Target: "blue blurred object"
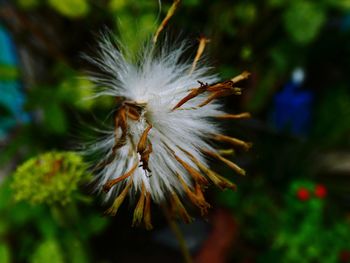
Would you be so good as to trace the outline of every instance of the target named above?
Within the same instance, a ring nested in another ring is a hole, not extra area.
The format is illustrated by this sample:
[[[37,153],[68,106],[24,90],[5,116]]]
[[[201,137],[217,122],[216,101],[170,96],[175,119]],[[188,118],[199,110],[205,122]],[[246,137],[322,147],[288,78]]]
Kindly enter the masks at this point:
[[[10,129],[18,123],[24,123],[29,121],[29,115],[23,111],[23,106],[25,101],[25,97],[22,90],[22,86],[18,77],[18,61],[14,44],[9,34],[5,28],[0,25],[0,139],[4,139]]]
[[[311,91],[305,91],[307,90],[300,91],[299,89],[302,85],[304,78],[304,71],[301,69],[296,69],[293,73],[291,81],[288,82],[280,92],[275,95],[271,121],[275,129],[279,132],[287,132],[293,135],[298,136],[306,136],[310,128],[311,114],[311,110],[313,99],[313,95]]]
[[[210,225],[202,220],[197,220],[190,224],[186,224],[182,222],[179,222],[178,225],[180,229],[183,234],[187,246],[190,252],[193,253],[197,252],[199,248],[203,245],[203,242],[207,239],[210,232]],[[167,227],[156,231],[152,234],[154,240],[164,245],[168,246],[172,248],[180,251],[180,248],[178,240],[173,232],[170,228],[171,227]]]
[[[340,28],[344,31],[348,31],[350,28],[350,14],[348,14],[344,16],[342,20],[341,19]]]

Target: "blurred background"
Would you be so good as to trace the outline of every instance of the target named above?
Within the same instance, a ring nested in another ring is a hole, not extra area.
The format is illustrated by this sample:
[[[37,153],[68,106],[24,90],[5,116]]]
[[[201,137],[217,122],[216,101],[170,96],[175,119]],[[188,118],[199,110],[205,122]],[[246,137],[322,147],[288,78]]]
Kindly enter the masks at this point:
[[[205,193],[212,207],[207,218],[201,218],[195,210],[188,207],[196,221],[188,225],[178,222],[194,262],[250,262],[350,262],[350,16],[350,0],[238,0],[234,1],[184,0],[165,31],[172,36],[180,35],[194,44],[189,56],[194,56],[199,36],[204,35],[212,40],[206,48],[206,55],[222,79],[231,78],[245,69],[253,73],[250,80],[245,83],[243,96],[226,98],[227,109],[236,113],[249,111],[254,118],[224,123],[229,134],[254,143],[250,152],[240,152],[229,157],[247,170],[247,176],[242,178],[213,161],[212,166],[238,185],[238,191],[221,191],[211,186]],[[104,98],[91,101],[82,100],[92,92],[92,84],[82,77],[87,70],[97,70],[82,59],[81,54],[95,55],[99,33],[107,28],[133,51],[152,34],[172,3],[170,0],[162,1],[161,11],[157,0],[0,0],[0,262],[62,263],[115,262],[183,262],[178,243],[160,210],[153,207],[154,231],[131,227],[132,211],[126,202],[115,217],[102,217],[105,208],[99,198],[91,194],[89,183],[91,176],[86,170],[87,164],[74,151],[82,141],[91,139],[92,134],[87,127],[97,125],[113,107],[113,102]]]

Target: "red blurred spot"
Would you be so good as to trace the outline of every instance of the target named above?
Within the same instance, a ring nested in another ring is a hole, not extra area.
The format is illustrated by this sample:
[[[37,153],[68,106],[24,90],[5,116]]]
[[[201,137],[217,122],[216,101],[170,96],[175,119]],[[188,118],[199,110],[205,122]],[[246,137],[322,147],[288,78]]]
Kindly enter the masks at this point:
[[[344,250],[340,252],[339,255],[339,261],[342,263],[346,263],[350,262],[350,251],[346,250]]]
[[[324,199],[327,195],[327,190],[325,186],[320,184],[318,185],[316,185],[315,188],[315,196],[322,199],[323,197]]]
[[[305,201],[309,200],[310,196],[310,194],[308,190],[309,189],[307,189],[303,187],[302,187],[298,189],[296,193],[297,197],[300,201]]]
[[[232,249],[233,244],[237,237],[238,231],[237,224],[235,220],[229,212],[222,209],[218,209],[213,213],[212,218],[213,227],[212,231],[203,245],[201,249],[196,256],[194,263],[223,263],[228,262],[228,258],[230,253]]]

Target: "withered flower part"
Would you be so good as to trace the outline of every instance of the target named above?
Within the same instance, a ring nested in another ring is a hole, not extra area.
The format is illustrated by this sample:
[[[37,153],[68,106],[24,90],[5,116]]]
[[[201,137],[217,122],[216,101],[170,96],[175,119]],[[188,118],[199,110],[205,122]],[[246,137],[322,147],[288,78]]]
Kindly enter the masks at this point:
[[[223,154],[232,154],[235,149],[248,150],[252,144],[224,135],[215,121],[222,120],[249,118],[250,113],[230,114],[223,111],[218,99],[222,97],[241,94],[242,90],[237,85],[248,77],[250,73],[244,72],[228,81],[219,81],[217,77],[208,73],[208,69],[199,58],[208,40],[202,37],[199,42],[199,49],[193,63],[182,63],[180,59],[186,47],[184,43],[174,47],[163,46],[157,54],[152,43],[144,49],[136,62],[129,61],[114,45],[109,39],[105,38],[100,45],[100,59],[89,59],[110,77],[92,77],[96,84],[96,96],[113,96],[116,100],[116,106],[113,115],[113,124],[107,134],[90,148],[93,153],[100,152],[102,156],[95,166],[97,190],[105,192],[107,201],[113,202],[106,214],[115,215],[127,196],[132,200],[136,199],[132,225],[144,224],[147,229],[152,229],[151,214],[151,204],[167,205],[172,213],[181,217],[185,222],[190,222],[191,218],[184,203],[188,201],[198,208],[201,214],[206,214],[211,206],[205,200],[204,191],[211,182],[221,189],[236,189],[236,185],[229,180],[210,169],[207,159],[214,158],[224,163],[239,175],[245,175],[245,171]],[[213,142],[219,142],[229,146],[228,149],[215,149]]]

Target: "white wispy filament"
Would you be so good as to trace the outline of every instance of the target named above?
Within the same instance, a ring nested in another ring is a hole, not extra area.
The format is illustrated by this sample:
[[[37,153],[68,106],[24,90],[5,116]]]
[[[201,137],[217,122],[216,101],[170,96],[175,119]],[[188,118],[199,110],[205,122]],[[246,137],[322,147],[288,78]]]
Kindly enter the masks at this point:
[[[246,113],[234,115],[224,113],[216,99],[224,96],[240,94],[240,89],[235,86],[237,82],[247,78],[249,74],[245,72],[229,81],[219,82],[217,77],[208,73],[208,68],[198,62],[198,58],[194,63],[182,62],[186,44],[181,44],[174,47],[165,46],[156,52],[151,43],[142,51],[135,63],[127,59],[108,38],[104,38],[100,45],[100,58],[89,59],[105,73],[104,77],[93,77],[98,86],[95,96],[112,96],[116,101],[116,107],[113,114],[113,124],[109,132],[93,146],[91,150],[101,153],[103,157],[95,166],[97,177],[97,188],[106,192],[107,199],[114,202],[107,212],[114,215],[126,197],[137,200],[134,215],[133,224],[144,223],[147,228],[151,228],[151,214],[150,210],[151,200],[155,203],[165,203],[170,204],[172,212],[179,214],[186,221],[191,220],[181,202],[187,199],[200,208],[201,213],[206,213],[209,205],[204,199],[203,190],[210,181],[222,188],[235,188],[235,185],[223,177],[210,170],[207,164],[207,157],[218,158],[241,175],[245,172],[235,164],[222,156],[213,146],[212,140],[231,144],[238,147],[249,148],[249,144],[234,138],[222,135],[216,123],[216,119],[233,119],[249,117]]]

